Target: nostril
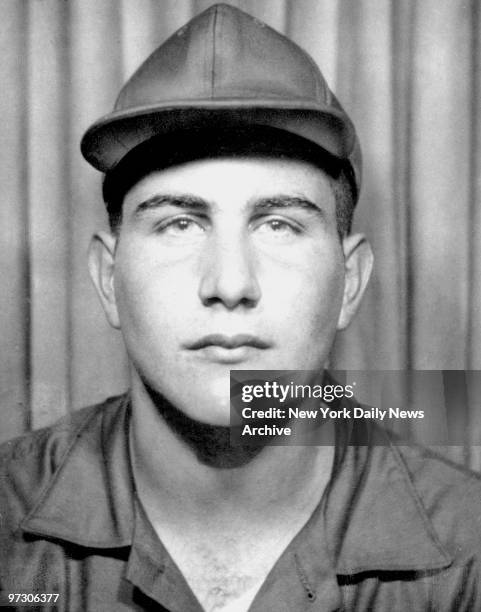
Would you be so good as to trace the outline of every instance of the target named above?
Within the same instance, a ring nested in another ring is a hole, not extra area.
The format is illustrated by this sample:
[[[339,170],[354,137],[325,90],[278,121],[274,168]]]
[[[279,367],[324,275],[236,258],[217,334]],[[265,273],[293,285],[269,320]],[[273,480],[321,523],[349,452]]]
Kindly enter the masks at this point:
[[[242,307],[246,309],[253,308],[258,304],[258,300],[249,298],[244,296],[239,299],[227,299],[224,297],[213,296],[202,299],[202,304],[207,307],[213,307],[217,305],[221,305],[228,310],[232,310],[239,307]]]

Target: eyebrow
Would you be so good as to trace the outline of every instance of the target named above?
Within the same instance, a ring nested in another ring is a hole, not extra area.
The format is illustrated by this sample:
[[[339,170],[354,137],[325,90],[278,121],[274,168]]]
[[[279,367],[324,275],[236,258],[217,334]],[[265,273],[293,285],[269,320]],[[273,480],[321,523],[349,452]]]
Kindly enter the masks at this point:
[[[145,213],[167,206],[172,206],[184,209],[193,210],[205,213],[210,207],[209,202],[201,198],[194,196],[185,194],[179,195],[161,194],[157,194],[138,204],[133,213],[134,218],[141,217]],[[323,209],[307,198],[295,196],[280,195],[261,198],[255,201],[252,207],[254,212],[261,212],[273,209],[280,209],[299,208],[315,214],[325,220],[325,213]]]
[[[312,201],[303,197],[280,195],[282,196],[276,196],[264,198],[257,200],[254,206],[255,210],[283,209],[294,208],[299,208],[318,215],[324,220],[326,215],[323,209]]]
[[[209,208],[209,204],[201,198],[189,195],[169,195],[159,194],[151,197],[137,205],[133,213],[133,217],[140,217],[147,212],[158,209],[164,206],[172,206],[185,209],[202,211],[204,212]]]

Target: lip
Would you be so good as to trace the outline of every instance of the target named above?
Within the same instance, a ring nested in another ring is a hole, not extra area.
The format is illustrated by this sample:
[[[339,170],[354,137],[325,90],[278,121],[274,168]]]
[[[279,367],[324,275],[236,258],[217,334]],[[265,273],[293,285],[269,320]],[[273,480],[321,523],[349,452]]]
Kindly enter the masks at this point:
[[[259,351],[269,348],[270,344],[256,336],[251,334],[238,334],[234,335],[216,334],[209,334],[186,346],[194,355],[198,355],[202,360],[231,365],[241,363],[255,357]]]
[[[236,351],[242,348],[268,349],[270,345],[266,342],[256,336],[249,334],[237,334],[232,336],[221,334],[209,334],[188,345],[187,348],[191,350],[202,350],[210,347],[223,349],[229,351]]]

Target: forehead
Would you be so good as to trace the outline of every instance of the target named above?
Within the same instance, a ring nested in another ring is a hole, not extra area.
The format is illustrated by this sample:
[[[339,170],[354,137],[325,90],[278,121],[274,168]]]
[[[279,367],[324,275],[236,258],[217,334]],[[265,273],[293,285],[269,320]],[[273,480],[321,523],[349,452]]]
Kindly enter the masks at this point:
[[[324,207],[333,209],[335,205],[331,179],[323,170],[306,161],[264,156],[248,155],[250,156],[222,156],[191,161],[151,172],[144,176],[129,189],[124,198],[124,214],[139,203],[155,195],[165,193],[175,195],[192,195],[216,204],[228,203],[229,208],[235,209],[236,205],[243,206],[258,199],[270,196],[287,195],[308,198]]]

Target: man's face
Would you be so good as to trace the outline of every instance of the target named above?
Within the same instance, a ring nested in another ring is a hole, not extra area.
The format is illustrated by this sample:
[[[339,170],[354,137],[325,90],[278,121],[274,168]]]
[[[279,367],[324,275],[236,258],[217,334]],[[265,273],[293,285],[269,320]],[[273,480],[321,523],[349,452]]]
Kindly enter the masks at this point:
[[[191,418],[212,424],[227,425],[229,421],[229,369],[294,369],[317,370],[325,364],[344,309],[345,261],[342,245],[337,232],[334,197],[328,178],[318,169],[305,162],[261,157],[233,157],[193,161],[147,175],[130,189],[124,199],[122,224],[114,256],[113,279],[115,309],[114,326],[120,325],[133,368],[134,384],[142,380]]]

